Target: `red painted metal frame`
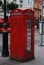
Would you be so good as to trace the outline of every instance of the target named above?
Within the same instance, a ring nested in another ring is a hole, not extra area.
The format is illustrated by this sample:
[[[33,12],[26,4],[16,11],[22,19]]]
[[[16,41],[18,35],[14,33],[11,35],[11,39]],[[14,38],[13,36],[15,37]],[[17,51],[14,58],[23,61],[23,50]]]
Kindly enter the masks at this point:
[[[16,10],[12,10],[10,14],[10,21],[11,19],[10,26],[11,30],[10,31],[10,58],[18,60],[23,61],[30,59],[33,59],[34,57],[34,12],[33,11],[28,9],[23,11],[24,10],[17,9]],[[30,19],[32,20],[31,27],[31,52],[27,52],[26,50],[27,44],[26,39],[27,39],[26,35],[27,36],[26,28],[26,24],[25,20],[27,20]],[[26,16],[25,14],[27,14],[25,13],[29,11],[32,15],[31,16],[29,15]],[[17,15],[16,16],[16,14],[17,14]]]

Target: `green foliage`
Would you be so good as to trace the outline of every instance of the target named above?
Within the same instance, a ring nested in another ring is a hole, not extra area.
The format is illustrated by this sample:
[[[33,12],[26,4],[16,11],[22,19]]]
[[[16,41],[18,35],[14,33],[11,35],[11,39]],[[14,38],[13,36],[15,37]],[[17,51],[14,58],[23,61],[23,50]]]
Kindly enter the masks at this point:
[[[10,2],[6,2],[6,12],[10,13],[9,12],[9,10],[12,10],[18,8],[18,4],[17,4],[13,2],[9,3]],[[4,4],[2,4],[2,8],[4,12]]]
[[[0,7],[2,5],[2,1],[0,0]]]
[[[18,4],[12,2],[9,4],[7,4],[7,8],[10,10],[12,10],[18,8]]]

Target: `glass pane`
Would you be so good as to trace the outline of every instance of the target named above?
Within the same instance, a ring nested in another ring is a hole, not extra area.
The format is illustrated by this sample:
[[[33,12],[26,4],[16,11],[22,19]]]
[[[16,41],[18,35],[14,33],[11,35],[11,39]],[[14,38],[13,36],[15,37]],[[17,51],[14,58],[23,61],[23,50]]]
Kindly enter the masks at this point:
[[[31,52],[31,20],[26,20],[27,25],[26,23],[27,35],[27,51]]]

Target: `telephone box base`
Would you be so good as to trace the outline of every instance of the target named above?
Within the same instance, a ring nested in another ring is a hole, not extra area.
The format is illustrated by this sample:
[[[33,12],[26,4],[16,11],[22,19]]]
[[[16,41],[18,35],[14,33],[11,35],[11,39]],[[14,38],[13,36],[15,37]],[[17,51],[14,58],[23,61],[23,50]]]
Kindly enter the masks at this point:
[[[11,58],[9,59],[21,62],[25,62],[30,61],[36,58],[34,57],[26,59],[18,60],[20,59]]]

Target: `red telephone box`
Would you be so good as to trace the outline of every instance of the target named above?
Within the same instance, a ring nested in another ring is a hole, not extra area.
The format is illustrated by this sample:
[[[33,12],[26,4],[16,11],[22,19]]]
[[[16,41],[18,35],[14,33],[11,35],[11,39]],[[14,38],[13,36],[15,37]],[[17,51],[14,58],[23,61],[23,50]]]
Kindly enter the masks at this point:
[[[12,11],[11,10],[10,18],[11,16],[11,21],[10,26],[11,30],[10,31],[10,58],[13,59],[20,60],[21,61],[25,61],[31,59],[35,58],[34,57],[34,12],[32,10],[28,9],[24,10],[16,9]]]

